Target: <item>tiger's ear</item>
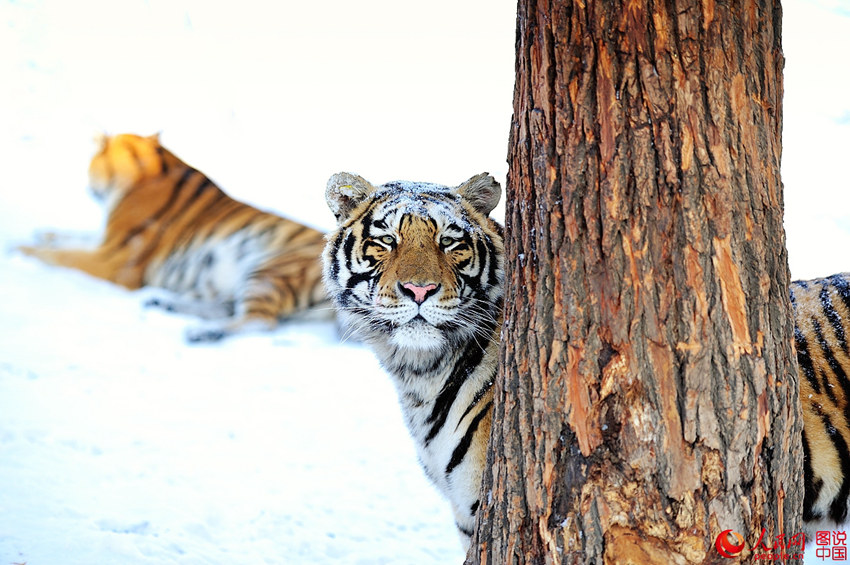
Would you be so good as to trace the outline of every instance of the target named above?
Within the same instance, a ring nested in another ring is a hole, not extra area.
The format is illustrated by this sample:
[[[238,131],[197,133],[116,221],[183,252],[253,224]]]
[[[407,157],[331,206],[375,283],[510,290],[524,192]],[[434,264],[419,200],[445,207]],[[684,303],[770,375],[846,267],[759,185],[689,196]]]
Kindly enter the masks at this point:
[[[455,191],[472,204],[475,209],[486,216],[495,208],[499,201],[501,196],[501,185],[491,176],[487,172],[476,175],[456,188]]]
[[[331,176],[328,182],[325,195],[328,206],[334,214],[339,224],[344,223],[351,211],[371,193],[376,188],[363,178],[357,175],[345,172],[341,172]]]
[[[106,132],[102,132],[94,134],[93,141],[95,145],[95,152],[99,152],[103,150],[107,147],[110,137]]]

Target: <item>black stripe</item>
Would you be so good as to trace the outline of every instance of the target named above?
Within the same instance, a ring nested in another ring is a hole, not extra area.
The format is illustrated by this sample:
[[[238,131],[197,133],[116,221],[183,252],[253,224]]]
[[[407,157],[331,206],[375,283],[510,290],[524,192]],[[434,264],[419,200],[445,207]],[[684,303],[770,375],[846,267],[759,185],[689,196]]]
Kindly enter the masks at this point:
[[[291,233],[289,233],[287,238],[283,243],[287,243],[293,240],[309,228],[302,224],[296,227]]]
[[[818,382],[812,360],[808,348],[808,344],[806,339],[799,327],[795,326],[794,335],[799,368],[802,370],[803,374],[816,393],[821,393],[821,388]]]
[[[475,515],[480,505],[480,500],[476,500],[471,506],[470,509],[470,513],[471,515]]]
[[[496,273],[498,269],[498,257],[496,251],[496,247],[491,239],[488,237],[484,242],[484,247],[487,251],[487,255],[486,255],[489,268],[487,271],[487,284],[490,286],[494,286],[499,283]]]
[[[208,188],[212,186],[215,186],[210,179],[203,174],[198,171],[193,171],[201,175],[202,179],[196,188],[194,193],[190,199],[190,202],[198,197]]]
[[[489,412],[493,402],[490,400],[474,418],[467,429],[465,434],[455,449],[445,471],[447,476],[462,462],[471,444],[474,435],[480,422]]]
[[[338,251],[341,242],[343,257],[347,271],[352,272],[354,246],[358,237],[351,231],[340,233],[334,243],[332,258],[331,274],[337,281],[340,269],[338,257]],[[361,217],[358,223],[362,225],[364,234],[369,235],[369,227],[373,213],[373,209],[369,208]],[[363,274],[353,276],[358,278],[354,283],[350,278],[344,286],[349,289],[353,288],[357,284],[372,277],[372,273],[368,273],[365,277]]]
[[[363,273],[354,273],[348,280],[346,284],[346,289],[353,289],[357,285],[362,282],[371,280],[375,274],[370,271]]]
[[[265,213],[256,209],[251,209],[251,214],[238,226],[230,231],[233,233],[237,233],[251,226],[259,219],[267,215]],[[270,228],[266,228],[261,233],[255,234],[250,234],[251,239],[256,240]]]
[[[165,204],[158,209],[153,215],[146,219],[140,224],[129,230],[115,251],[124,247],[134,238],[149,227],[153,225],[163,217],[167,211],[172,208],[185,184],[194,173],[193,169],[187,168],[175,184],[171,188],[171,192],[168,199]]]
[[[829,515],[831,519],[838,523],[843,523],[847,515],[848,510],[847,505],[850,494],[850,451],[848,451],[848,446],[844,439],[838,431],[832,424],[831,420],[827,414],[822,414],[822,419],[828,436],[834,445],[841,467],[841,474],[843,478],[839,492],[833,500],[830,506]]]
[[[492,378],[488,380],[474,396],[472,401],[464,412],[458,420],[458,426],[469,413],[480,401],[493,386],[494,379],[497,369],[494,369],[493,373]]]
[[[370,240],[364,241],[362,257],[368,264],[370,268],[376,267],[378,263],[378,259],[375,257],[368,254],[369,248],[376,248],[378,252],[382,252],[386,249],[383,246]]]
[[[435,373],[441,369],[448,357],[443,356],[434,356],[429,365],[422,367],[416,364],[411,364],[409,365],[403,361],[402,356],[398,356],[399,365],[395,365],[395,359],[390,360],[394,363],[395,372],[409,374],[419,377]]]
[[[160,175],[162,176],[166,174],[168,169],[164,149],[161,145],[157,145],[155,150],[160,160]]]
[[[351,272],[352,268],[352,252],[354,247],[355,241],[355,236],[351,233],[346,239],[343,246],[343,254],[345,261],[347,269]],[[350,289],[350,285],[348,285]]]
[[[275,298],[280,302],[282,307],[284,305],[286,298],[289,298],[291,302],[291,307],[294,309],[298,307],[298,294],[293,287],[292,283],[289,279],[279,278],[277,280],[278,284],[275,288],[277,292],[277,296]]]
[[[333,296],[335,304],[338,309],[342,309],[346,308],[350,306],[352,302],[357,302],[354,296],[352,291],[348,289],[344,289],[341,293],[334,297]],[[369,312],[368,310],[363,309],[362,312],[358,309],[358,313],[360,313],[364,316],[368,316]]]
[[[837,274],[831,276],[826,279],[836,290],[844,305],[846,310],[850,313],[850,283],[841,275]]]
[[[461,387],[479,364],[484,354],[484,350],[474,340],[470,340],[460,357],[454,365],[452,372],[444,383],[442,388],[436,399],[431,413],[426,423],[431,425],[425,440],[425,447],[437,435],[444,425],[451,408]]]
[[[214,198],[201,210],[196,215],[197,218],[205,218],[212,217],[215,209],[229,203],[233,204],[235,201],[226,196],[223,192],[219,190]],[[178,239],[176,238],[172,247],[172,251],[181,249],[185,246],[192,240],[199,236],[201,230],[195,229],[195,226],[186,226]],[[205,236],[204,241],[215,233],[218,227],[227,216],[223,218],[219,218]],[[242,260],[241,255],[236,260]]]
[[[272,305],[277,302],[278,298],[272,295],[268,294],[252,294],[245,297],[243,302],[249,302],[259,304],[268,305]],[[275,289],[280,293],[281,289]]]
[[[198,171],[189,169],[181,178],[186,177],[188,172],[190,176],[193,172],[201,175],[202,179],[191,196],[186,200],[178,211],[171,216],[171,222],[161,222],[158,230],[155,236],[142,254],[138,256],[134,259],[133,264],[141,264],[147,261],[153,254],[156,250],[164,234],[171,225],[174,220],[184,215],[206,189],[212,187],[216,188],[209,178]],[[185,230],[189,226],[184,226]]]
[[[479,263],[477,270],[476,276],[483,277],[484,273],[485,263],[489,257],[487,244],[481,239],[480,239],[475,242],[475,247],[476,253],[478,257]]]
[[[819,295],[820,300],[824,314],[832,326],[836,337],[842,350],[847,354],[850,354],[846,340],[845,333],[841,318],[835,309],[832,303],[828,286],[822,286]]]
[[[463,527],[459,524],[456,521],[456,525],[459,531],[465,535],[469,537],[473,536],[474,532]]]
[[[838,292],[842,299],[850,310],[850,283],[841,274],[836,274],[826,278],[827,282],[833,286]]]
[[[270,240],[276,234],[279,226],[276,222],[273,224],[267,225],[261,229],[257,232],[253,234],[254,238],[258,240],[262,240],[271,234]],[[265,216],[265,213],[257,210],[257,214],[260,215]]]
[[[374,213],[374,209],[370,207],[362,216],[358,223],[361,225],[362,229],[360,236],[360,238],[364,240],[369,238],[371,234],[372,218]]]
[[[473,290],[476,295],[481,295],[483,291],[481,281],[477,275],[469,275],[465,273],[458,273],[457,275],[460,280],[464,282],[465,286]]]
[[[815,483],[811,460],[811,452],[806,434],[805,428],[802,433],[802,441],[804,457],[804,498],[803,519],[808,522],[815,518],[813,511],[813,507],[819,495],[823,482],[819,479]]]
[[[329,254],[331,261],[330,272],[331,270],[331,278],[336,282],[340,271],[340,267],[337,255],[338,255],[339,249],[345,236],[345,232],[339,232],[331,244],[331,253]]]
[[[831,348],[825,339],[819,322],[813,317],[812,319],[813,329],[815,333],[816,339],[832,372],[838,379],[845,393],[845,398],[850,398],[850,383],[844,370],[835,358]],[[827,395],[834,404],[836,402],[835,395],[829,382],[828,375],[824,374],[824,387]]]

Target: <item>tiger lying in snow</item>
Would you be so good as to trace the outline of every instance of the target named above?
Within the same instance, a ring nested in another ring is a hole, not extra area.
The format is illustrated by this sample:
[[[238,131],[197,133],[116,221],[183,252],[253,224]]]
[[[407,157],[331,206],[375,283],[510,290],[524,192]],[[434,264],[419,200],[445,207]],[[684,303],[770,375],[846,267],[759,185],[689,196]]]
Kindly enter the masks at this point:
[[[280,320],[327,301],[321,279],[320,255],[325,242],[322,232],[232,199],[204,175],[182,161],[160,144],[158,135],[147,137],[123,134],[102,137],[99,150],[90,163],[89,174],[92,193],[106,208],[107,220],[100,244],[92,249],[57,247],[55,237],[47,237],[41,245],[20,247],[21,251],[54,265],[74,268],[132,289],[153,285],[174,292],[177,298],[155,299],[150,304],[211,319],[220,319],[187,331],[189,341],[210,341],[247,328],[273,329]]]

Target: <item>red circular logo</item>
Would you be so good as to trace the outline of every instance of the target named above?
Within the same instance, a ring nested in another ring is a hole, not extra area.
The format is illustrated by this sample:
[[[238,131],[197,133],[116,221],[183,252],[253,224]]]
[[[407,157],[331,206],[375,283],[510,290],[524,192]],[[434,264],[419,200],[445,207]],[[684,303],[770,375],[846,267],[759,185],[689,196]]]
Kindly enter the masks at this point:
[[[730,529],[720,533],[716,539],[715,547],[722,556],[726,558],[733,558],[739,555],[744,548],[745,542],[742,535]]]

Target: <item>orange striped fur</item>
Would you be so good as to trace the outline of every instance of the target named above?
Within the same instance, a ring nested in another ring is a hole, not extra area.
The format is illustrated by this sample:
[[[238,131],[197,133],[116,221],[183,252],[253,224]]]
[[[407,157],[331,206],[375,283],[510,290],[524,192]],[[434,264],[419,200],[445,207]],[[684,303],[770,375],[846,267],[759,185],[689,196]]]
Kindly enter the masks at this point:
[[[795,336],[800,378],[800,394],[803,410],[804,428],[803,432],[805,492],[804,507],[804,519],[812,529],[831,529],[846,522],[850,497],[850,380],[850,349],[847,342],[850,332],[850,274],[844,273],[821,279],[792,282],[791,294],[795,315]]]

